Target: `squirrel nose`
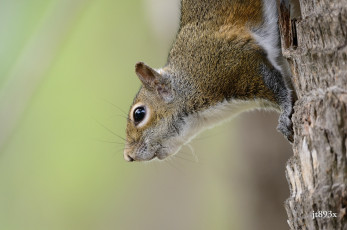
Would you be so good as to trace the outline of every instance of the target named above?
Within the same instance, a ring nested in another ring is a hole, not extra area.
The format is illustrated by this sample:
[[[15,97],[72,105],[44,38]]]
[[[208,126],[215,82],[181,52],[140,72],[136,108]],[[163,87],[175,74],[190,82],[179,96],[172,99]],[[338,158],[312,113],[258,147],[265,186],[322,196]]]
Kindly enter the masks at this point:
[[[124,159],[128,162],[133,162],[134,160],[135,159],[131,157],[127,152],[128,151],[124,151],[124,155],[123,153],[124,157]]]
[[[127,155],[125,156],[127,156],[126,160],[129,162],[133,162],[134,160],[131,156]]]

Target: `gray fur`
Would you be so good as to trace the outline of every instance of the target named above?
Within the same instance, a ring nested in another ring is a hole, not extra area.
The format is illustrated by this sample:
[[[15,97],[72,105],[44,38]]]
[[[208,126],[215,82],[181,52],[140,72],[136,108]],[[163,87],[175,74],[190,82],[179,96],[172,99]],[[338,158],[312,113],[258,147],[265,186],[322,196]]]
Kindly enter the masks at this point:
[[[136,65],[136,72],[144,86],[140,90],[136,97],[132,108],[136,108],[139,104],[149,109],[148,118],[140,127],[133,123],[130,115],[127,127],[127,141],[124,153],[125,158],[140,161],[156,158],[163,159],[170,155],[177,153],[183,145],[187,143],[201,131],[244,111],[256,108],[272,108],[281,110],[279,121],[278,130],[284,134],[289,141],[293,141],[293,133],[291,120],[292,108],[292,100],[291,91],[282,76],[286,75],[282,69],[276,16],[269,17],[265,20],[260,3],[273,3],[274,0],[235,1],[223,0],[210,1],[206,0],[182,0],[182,9],[181,26],[169,54],[167,64],[157,71],[141,62]],[[271,11],[277,8],[270,6],[271,15],[277,15]],[[258,25],[262,28],[252,32]]]
[[[281,110],[281,114],[279,118],[279,123],[277,129],[284,134],[289,141],[293,142],[293,133],[291,117],[293,112],[292,106],[293,106],[291,91],[284,80],[280,72],[274,68],[270,68],[265,65],[261,65],[261,72],[264,79],[265,84],[273,91],[280,106]]]

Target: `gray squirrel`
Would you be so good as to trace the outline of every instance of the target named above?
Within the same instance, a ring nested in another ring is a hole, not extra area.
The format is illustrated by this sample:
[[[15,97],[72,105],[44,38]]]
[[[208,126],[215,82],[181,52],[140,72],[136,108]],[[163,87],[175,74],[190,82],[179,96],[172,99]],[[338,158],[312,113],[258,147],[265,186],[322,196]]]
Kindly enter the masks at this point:
[[[136,63],[135,72],[143,84],[136,96],[130,110],[127,124],[124,157],[126,161],[147,161],[154,158],[163,159],[178,152],[182,146],[192,140],[198,133],[240,113],[249,110],[259,108],[273,109],[280,112],[279,123],[277,129],[292,143],[293,133],[291,118],[293,110],[293,100],[290,82],[290,74],[284,59],[281,55],[276,0],[181,0],[181,11],[180,26],[165,66],[159,69],[153,69],[142,62]]]

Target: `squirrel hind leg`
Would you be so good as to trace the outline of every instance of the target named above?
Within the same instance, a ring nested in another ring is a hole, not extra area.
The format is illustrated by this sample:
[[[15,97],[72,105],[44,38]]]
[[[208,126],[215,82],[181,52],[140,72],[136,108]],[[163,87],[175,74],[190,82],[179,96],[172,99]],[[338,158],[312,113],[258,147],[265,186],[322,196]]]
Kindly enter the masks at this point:
[[[264,81],[265,85],[273,92],[277,100],[278,105],[280,106],[281,112],[279,119],[279,123],[276,129],[281,132],[290,142],[293,142],[294,136],[293,127],[291,119],[293,112],[293,95],[295,95],[287,84],[278,70],[274,68],[270,68],[264,64],[261,69],[261,71]]]
[[[279,118],[278,122],[277,130],[283,134],[288,140],[288,141],[292,143],[294,140],[294,136],[293,125],[291,119],[293,111],[293,108],[291,103],[286,103],[281,105],[281,109],[282,111]]]
[[[291,144],[294,140],[294,136],[293,125],[291,118],[292,118],[293,110],[293,98],[292,91],[287,87],[285,87],[280,90],[280,92],[278,96],[278,100],[280,105],[281,111],[278,122],[277,130],[283,134],[288,140]]]
[[[294,137],[293,124],[291,119],[294,111],[294,104],[297,99],[297,94],[296,96],[295,90],[292,90],[292,85],[285,81],[285,79],[281,78],[280,79],[284,82],[284,86],[280,91],[280,92],[278,96],[279,105],[280,103],[281,113],[279,119],[279,124],[278,122],[277,130],[283,134],[288,140],[289,142],[293,143],[294,139]],[[281,85],[283,84],[278,84]]]

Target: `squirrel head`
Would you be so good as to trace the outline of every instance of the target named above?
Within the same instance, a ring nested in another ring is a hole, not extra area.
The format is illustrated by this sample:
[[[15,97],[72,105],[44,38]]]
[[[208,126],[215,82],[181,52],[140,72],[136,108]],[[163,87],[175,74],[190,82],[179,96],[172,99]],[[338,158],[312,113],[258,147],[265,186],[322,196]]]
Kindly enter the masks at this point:
[[[135,65],[135,71],[142,84],[142,86],[135,98],[130,110],[128,120],[126,134],[126,141],[124,153],[124,158],[128,161],[146,161],[154,158],[163,159],[171,154],[176,153],[183,144],[179,135],[178,125],[180,118],[177,108],[177,101],[170,77],[164,70],[157,71],[141,62]]]

